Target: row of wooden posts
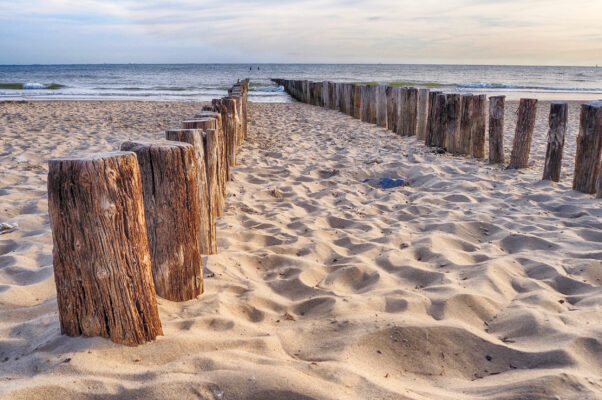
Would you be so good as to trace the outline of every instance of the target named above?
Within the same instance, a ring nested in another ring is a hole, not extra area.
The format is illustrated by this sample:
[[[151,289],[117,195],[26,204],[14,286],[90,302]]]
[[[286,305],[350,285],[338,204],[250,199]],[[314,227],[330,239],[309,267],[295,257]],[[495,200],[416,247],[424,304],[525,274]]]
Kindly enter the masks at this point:
[[[50,222],[53,238],[53,259],[61,332],[71,336],[101,336],[126,345],[137,345],[154,339],[163,333],[157,307],[156,295],[172,301],[184,301],[194,299],[204,291],[202,255],[217,253],[216,218],[224,212],[225,188],[236,159],[236,150],[246,137],[248,79],[234,85],[222,99],[215,99],[192,118],[182,122],[180,128],[166,131],[164,140],[123,142],[118,152],[58,158],[49,161],[48,192]]]
[[[415,136],[427,146],[435,147],[453,154],[463,154],[483,159],[486,155],[487,97],[483,94],[478,95],[453,93],[411,87],[329,82],[316,82],[304,80],[271,79],[298,101],[341,111],[353,117],[388,129],[402,136]],[[573,189],[590,194],[597,193],[597,198],[602,198],[602,175],[599,171],[602,148],[602,100],[581,105],[580,125],[577,144],[573,182]],[[568,106],[566,102],[552,102],[550,107],[548,142],[542,178],[558,182],[561,174],[562,156],[567,128]],[[536,117],[537,99],[520,99],[515,134],[508,169],[527,168]],[[504,118],[505,96],[491,96],[489,100],[488,112],[489,126],[489,162],[493,164],[504,163]]]

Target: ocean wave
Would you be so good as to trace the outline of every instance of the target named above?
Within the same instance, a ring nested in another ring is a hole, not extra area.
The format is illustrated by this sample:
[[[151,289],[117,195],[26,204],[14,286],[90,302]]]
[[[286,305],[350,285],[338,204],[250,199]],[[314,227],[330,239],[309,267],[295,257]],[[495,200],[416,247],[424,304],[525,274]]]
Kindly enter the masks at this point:
[[[554,91],[564,91],[587,92],[593,92],[602,91],[602,88],[577,88],[555,87],[544,86],[522,85],[515,85],[496,83],[476,83],[474,84],[456,84],[456,87],[460,88],[475,89],[520,89],[531,90]]]
[[[29,82],[27,83],[0,83],[0,89],[15,90],[55,90],[67,87],[57,83],[44,84],[35,82]]]

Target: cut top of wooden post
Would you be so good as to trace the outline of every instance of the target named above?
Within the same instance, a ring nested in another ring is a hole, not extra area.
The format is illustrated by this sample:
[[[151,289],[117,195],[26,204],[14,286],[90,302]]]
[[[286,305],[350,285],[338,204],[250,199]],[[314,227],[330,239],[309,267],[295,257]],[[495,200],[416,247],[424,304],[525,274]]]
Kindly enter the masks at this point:
[[[140,173],[136,155],[130,152],[113,152],[70,157],[56,158],[49,161],[48,186],[48,209],[54,245],[53,258],[61,332],[71,336],[100,336],[109,338],[114,342],[129,345],[137,345],[154,339],[163,333],[158,313],[146,232]]]

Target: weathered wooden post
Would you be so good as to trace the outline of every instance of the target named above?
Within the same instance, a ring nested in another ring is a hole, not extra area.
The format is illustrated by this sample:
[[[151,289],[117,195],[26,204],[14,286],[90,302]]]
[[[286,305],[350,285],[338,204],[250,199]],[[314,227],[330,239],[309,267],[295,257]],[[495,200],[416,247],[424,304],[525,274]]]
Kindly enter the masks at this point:
[[[190,144],[177,142],[124,142],[121,146],[122,150],[136,153],[142,179],[142,186],[147,232],[154,283],[158,295],[171,301],[187,301],[195,298],[203,292],[202,260],[199,249],[200,216],[198,166],[194,147]]]
[[[354,110],[354,103],[353,88],[352,84],[348,83],[345,83],[344,86],[345,97],[346,107],[346,114],[352,116],[353,116]]]
[[[470,152],[471,155],[476,158],[485,158],[486,113],[486,109],[487,99],[486,95],[482,94],[473,96],[472,101],[472,124],[470,136],[471,137]]]
[[[362,90],[361,85],[352,84],[351,87],[352,94],[353,98],[353,118],[356,118],[360,120],[362,119]]]
[[[329,87],[330,82],[326,81],[322,81],[322,97],[324,100],[324,104],[322,105],[326,108],[331,108],[331,105],[329,101],[330,100]]]
[[[573,183],[573,189],[586,193],[596,193],[596,182],[599,174],[602,143],[602,101],[599,101],[581,105],[580,123],[579,134],[577,138],[577,142]]]
[[[436,147],[445,147],[446,140],[445,139],[447,118],[446,107],[446,94],[438,91],[429,93],[432,95],[430,107],[428,129],[426,143],[427,146]]]
[[[602,198],[602,173],[599,172],[598,175],[597,187],[597,191],[596,198]]]
[[[369,101],[369,110],[370,123],[376,125],[378,122],[378,94],[377,85],[368,85],[370,94]]]
[[[335,82],[329,82],[329,108],[334,110],[337,109],[337,86]]]
[[[493,96],[489,98],[489,164],[500,163],[504,163],[504,147],[503,143],[504,127],[505,101],[505,96]]]
[[[379,84],[375,87],[376,91],[377,115],[377,125],[381,127],[387,128],[387,119],[388,121],[387,112],[387,102],[386,89],[386,85]]]
[[[560,178],[563,149],[567,127],[568,111],[568,106],[566,102],[552,102],[550,107],[548,139],[544,169],[542,179],[558,182]]]
[[[386,88],[387,112],[387,126],[390,131],[396,132],[397,125],[397,121],[395,120],[396,114],[396,100],[394,96],[394,87],[388,86]]]
[[[203,122],[196,125],[202,127],[199,129],[215,129],[218,136],[218,176],[221,198],[220,211],[220,215],[222,215],[225,205],[226,189],[226,183],[228,179],[227,153],[226,146],[226,141],[221,112],[218,112],[220,106],[216,106],[214,99],[211,106],[204,106],[202,111],[194,116],[198,119],[213,118],[218,122],[214,123]]]
[[[527,168],[534,127],[535,123],[537,104],[537,99],[521,99],[519,105],[517,123],[509,167],[508,168],[512,169]]]
[[[457,150],[457,154],[470,154],[471,150],[471,142],[472,140],[471,135],[473,123],[472,119],[473,115],[473,102],[474,96],[471,94],[461,94],[461,116]]]
[[[416,135],[418,140],[424,141],[426,138],[427,121],[428,117],[429,93],[429,89],[418,89],[417,100],[417,112]]]
[[[191,144],[194,148],[198,167],[199,197],[199,212],[200,216],[199,229],[199,234],[200,250],[201,254],[217,254],[217,244],[215,220],[211,218],[211,204],[209,198],[209,189],[207,179],[207,169],[205,159],[205,153],[203,141],[203,131],[195,129],[182,129],[178,130],[166,130],[166,140],[183,142]]]
[[[405,125],[406,129],[406,136],[415,136],[417,127],[418,89],[414,87],[407,87],[406,90],[406,99],[407,97],[406,106],[407,106],[406,121]]]
[[[185,129],[200,129],[206,132],[205,139],[205,147],[207,171],[210,199],[215,218],[222,216],[225,206],[225,188],[222,187],[220,153],[221,140],[216,118],[199,118],[199,119],[183,121],[181,126]]]
[[[370,123],[371,119],[370,110],[370,85],[359,85],[361,92],[361,102],[360,100],[361,108],[361,121]]]
[[[458,145],[460,130],[460,122],[462,110],[461,95],[458,93],[452,93],[447,95],[446,100],[446,112],[445,135],[445,146],[447,151],[453,154],[456,154]]]
[[[140,172],[135,153],[115,152],[53,159],[49,160],[48,187],[48,209],[53,240],[53,260],[61,333],[71,336],[99,336],[108,338],[117,343],[134,346],[150,341],[163,334],[158,312],[146,231]]]

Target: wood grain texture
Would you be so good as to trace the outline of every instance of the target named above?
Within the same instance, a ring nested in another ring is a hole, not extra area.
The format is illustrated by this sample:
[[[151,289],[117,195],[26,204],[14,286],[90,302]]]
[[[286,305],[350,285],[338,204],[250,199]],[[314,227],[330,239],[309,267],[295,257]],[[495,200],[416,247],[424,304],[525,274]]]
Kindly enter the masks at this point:
[[[142,188],[148,240],[154,284],[158,295],[171,301],[187,301],[195,298],[203,292],[202,261],[199,248],[200,212],[199,198],[198,165],[194,147],[187,142],[124,142],[121,146],[122,150],[136,153],[142,179]]]
[[[461,99],[461,116],[459,134],[457,144],[457,154],[470,154],[471,150],[471,138],[473,110],[473,102],[474,96],[471,94],[462,94]]]
[[[579,134],[577,138],[577,144],[575,162],[575,167],[573,181],[573,189],[586,193],[596,193],[596,183],[600,168],[600,163],[602,140],[602,102],[593,102],[581,105]]]
[[[417,108],[417,112],[416,133],[417,139],[424,142],[426,138],[427,124],[428,119],[429,103],[429,89],[418,89]]]
[[[445,146],[447,151],[453,154],[457,154],[459,142],[462,108],[461,95],[458,93],[452,93],[446,95],[445,122]]]
[[[487,98],[485,94],[473,96],[472,101],[472,118],[471,116],[472,123],[470,137],[470,149],[469,153],[476,158],[485,158],[486,123],[486,116]]]
[[[557,182],[560,180],[562,158],[566,132],[567,128],[568,112],[568,104],[565,102],[552,102],[550,106],[549,123],[548,140],[544,165],[544,169],[542,179]]]
[[[504,125],[505,103],[505,96],[493,96],[489,98],[489,164],[500,163],[504,163],[505,159],[504,154]]]
[[[361,89],[361,85],[356,84],[352,84],[353,102],[353,117],[357,119],[362,119],[362,102]]]
[[[166,131],[166,140],[177,141],[191,144],[194,147],[198,170],[199,194],[199,212],[200,216],[199,229],[199,241],[201,254],[217,254],[217,239],[215,236],[216,229],[215,222],[211,217],[211,206],[209,198],[209,190],[207,178],[204,146],[203,137],[204,134],[202,130],[192,129],[183,129],[179,130],[170,130]]]
[[[443,93],[440,91],[431,91],[429,94],[429,109],[427,123],[425,142],[426,145],[432,147],[439,145],[439,137],[437,134],[438,124],[438,120],[440,116],[440,108],[438,103],[439,99],[438,96]]]
[[[151,262],[146,231],[141,179],[136,155],[132,153],[117,152],[78,157],[53,159],[49,161],[48,187],[48,207],[54,247],[53,252],[54,274],[56,284],[61,333],[71,336],[100,336],[125,345],[138,345],[154,339],[162,333],[151,270]]]
[[[519,104],[518,113],[518,117],[510,160],[508,168],[513,169],[527,168],[535,123],[537,106],[537,99],[521,99]]]
[[[183,121],[182,126],[191,129],[200,129],[205,132],[212,131],[211,138],[211,149],[205,143],[206,158],[205,156],[208,174],[208,179],[211,207],[216,218],[222,215],[225,207],[225,180],[223,179],[222,164],[222,157],[223,151],[220,151],[221,145],[221,133],[219,124],[216,118],[207,117]],[[207,143],[207,134],[204,139]]]

